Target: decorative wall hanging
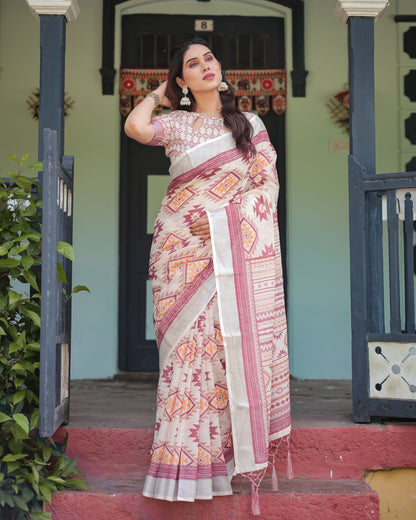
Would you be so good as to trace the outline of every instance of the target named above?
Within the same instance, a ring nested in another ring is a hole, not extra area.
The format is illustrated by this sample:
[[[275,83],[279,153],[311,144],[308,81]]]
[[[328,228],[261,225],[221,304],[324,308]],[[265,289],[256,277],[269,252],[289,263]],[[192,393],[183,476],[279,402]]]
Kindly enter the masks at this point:
[[[335,95],[328,100],[327,106],[331,113],[331,117],[339,127],[341,127],[345,133],[349,134],[349,91],[346,86],[344,90]]]
[[[280,115],[286,111],[286,71],[282,69],[271,69],[269,70],[230,70],[226,72],[227,81],[233,86],[238,105],[241,110],[248,111],[256,110],[261,115],[265,115],[271,110]],[[123,116],[127,116],[132,109],[143,100],[148,93],[154,90],[167,79],[168,69],[120,69],[120,110]],[[154,111],[157,115],[162,112],[163,107],[159,107]]]
[[[40,89],[36,88],[29,97],[26,102],[31,113],[33,119],[37,120],[39,119],[40,93]],[[73,108],[74,102],[75,102],[65,91],[64,106],[64,115],[67,116],[69,109]]]

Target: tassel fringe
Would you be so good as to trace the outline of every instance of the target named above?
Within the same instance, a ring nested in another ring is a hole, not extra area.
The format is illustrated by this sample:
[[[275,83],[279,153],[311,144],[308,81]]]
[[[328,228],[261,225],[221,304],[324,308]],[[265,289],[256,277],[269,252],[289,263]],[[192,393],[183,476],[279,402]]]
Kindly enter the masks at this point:
[[[269,463],[272,467],[272,490],[274,491],[278,491],[278,482],[277,473],[275,465],[275,459],[278,452],[279,447],[281,443],[281,439],[277,442],[271,442],[270,445],[270,450],[269,448],[270,453],[269,455],[271,459]]]
[[[256,516],[260,515],[261,511],[260,510],[259,487],[263,479],[267,469],[264,469],[259,471],[242,474],[243,477],[248,479],[251,482],[252,486],[251,511],[252,514]]]
[[[251,511],[252,515],[257,516],[261,514],[259,492],[259,487],[263,479],[266,472],[266,468],[260,471],[242,474],[243,477],[248,479],[251,483],[252,488],[251,507]],[[270,443],[269,451],[270,451],[269,457],[270,457],[269,463],[272,467],[272,491],[278,491],[278,482],[277,473],[275,465],[275,461],[278,450],[283,439]],[[284,439],[287,445],[287,479],[293,479],[294,477],[290,449],[289,436]]]
[[[289,438],[288,436],[286,440],[287,446],[287,478],[291,480],[292,479],[294,478],[293,468],[292,464],[290,448]]]
[[[272,472],[272,490],[274,491],[278,491],[278,482],[276,469],[273,463]]]
[[[258,486],[256,486],[253,481],[252,484],[252,490],[251,509],[251,513],[256,516],[260,515],[259,494]]]

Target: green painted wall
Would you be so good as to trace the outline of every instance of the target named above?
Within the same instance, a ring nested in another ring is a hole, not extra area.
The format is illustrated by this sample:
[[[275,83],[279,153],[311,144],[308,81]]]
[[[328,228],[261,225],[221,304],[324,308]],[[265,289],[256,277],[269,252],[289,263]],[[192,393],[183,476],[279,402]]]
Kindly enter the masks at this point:
[[[305,1],[305,30],[306,66],[309,71],[306,98],[292,98],[289,91],[287,118],[288,235],[288,294],[291,371],[298,378],[350,378],[350,340],[348,218],[347,181],[347,154],[329,152],[329,140],[346,140],[345,134],[331,122],[326,104],[329,97],[343,88],[347,80],[347,27],[334,16],[335,0]],[[73,333],[72,378],[111,377],[117,370],[118,214],[118,151],[119,119],[117,96],[101,96],[99,68],[101,61],[101,0],[78,0],[82,15],[67,27],[66,91],[76,102],[66,121],[65,153],[75,155],[75,180],[74,237],[76,260],[74,267],[74,282],[88,285],[92,294],[78,294],[73,303]],[[7,168],[6,153],[22,154],[28,152],[36,158],[37,142],[37,126],[30,116],[24,101],[38,85],[39,67],[39,25],[23,0],[0,0],[0,167]],[[380,171],[399,170],[399,131],[397,63],[398,36],[397,27],[392,18],[395,13],[412,14],[411,0],[398,2],[393,0],[387,12],[376,24],[376,62],[377,158]],[[139,8],[131,2],[118,7],[118,23],[121,13],[134,12],[208,14],[288,15],[288,11],[265,1],[212,0],[208,4],[191,0],[157,2],[141,2]],[[117,25],[116,62],[119,55],[119,30]],[[290,44],[290,23],[286,41]],[[291,61],[288,51],[288,69]]]

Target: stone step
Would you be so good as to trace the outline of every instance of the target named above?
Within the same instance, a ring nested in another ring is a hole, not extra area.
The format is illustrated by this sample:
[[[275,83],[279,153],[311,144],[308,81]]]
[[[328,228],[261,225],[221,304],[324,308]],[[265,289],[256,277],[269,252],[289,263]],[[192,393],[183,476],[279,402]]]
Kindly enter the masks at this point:
[[[233,496],[215,497],[211,500],[199,500],[194,503],[182,502],[172,502],[150,499],[142,496],[143,479],[111,479],[87,480],[88,492],[66,491],[53,496],[52,503],[46,508],[53,513],[52,520],[159,520],[163,519],[178,520],[252,520],[251,507],[251,485],[246,479],[238,478],[233,483]],[[271,478],[264,478],[260,488],[260,496],[261,520],[344,520],[348,519],[361,520],[379,520],[379,503],[377,493],[361,480],[338,479],[338,480],[296,478],[292,480],[279,479],[279,489],[276,493],[271,490]]]
[[[410,449],[416,443],[416,429],[412,426],[354,425],[350,427],[320,428],[295,428],[292,432],[290,439],[291,454],[294,476],[316,479],[361,479],[367,470],[374,469],[416,468],[416,450]],[[141,478],[146,474],[149,463],[149,451],[152,445],[153,429],[105,428],[93,429],[68,427],[59,429],[54,438],[61,439],[68,432],[67,454],[72,458],[77,458],[78,467],[89,478]],[[276,460],[277,474],[286,475],[286,443],[282,442]]]

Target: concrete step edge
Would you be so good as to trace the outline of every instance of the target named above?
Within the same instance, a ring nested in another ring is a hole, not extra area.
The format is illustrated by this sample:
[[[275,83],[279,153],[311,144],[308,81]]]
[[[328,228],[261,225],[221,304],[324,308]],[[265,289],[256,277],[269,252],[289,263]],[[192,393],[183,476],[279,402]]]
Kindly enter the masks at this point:
[[[250,482],[235,482],[233,495],[215,497],[211,500],[198,500],[194,502],[171,502],[143,497],[140,493],[143,480],[137,481],[118,482],[90,481],[91,491],[65,491],[53,496],[52,504],[45,509],[52,512],[52,520],[160,520],[166,518],[172,520],[253,520],[251,509],[252,499]],[[272,492],[271,483],[266,480],[260,487],[259,500],[261,512],[261,520],[344,520],[348,519],[361,520],[379,520],[379,496],[365,482],[349,480],[342,481],[311,479],[296,479],[289,481],[283,479],[279,480],[279,491]],[[124,489],[119,489],[120,483]]]
[[[381,427],[321,428],[305,428],[293,430],[290,441],[292,463],[295,477],[301,477],[338,479],[342,478],[361,479],[365,472],[372,469],[416,468],[416,450],[409,450],[408,446],[414,445],[416,428],[409,426],[386,426]],[[54,437],[61,440],[67,430],[69,435],[67,453],[72,458],[77,458],[80,470],[90,477],[132,476],[146,474],[150,459],[149,454],[154,432],[150,429],[137,430],[131,429],[105,429],[61,428]],[[279,472],[284,474],[286,470],[287,454],[287,445],[283,442],[276,458],[276,466]]]
[[[362,480],[348,479],[323,479],[301,478],[290,479],[284,478],[278,478],[278,491],[273,491],[271,477],[266,476],[261,483],[259,490],[260,494],[278,493],[279,494],[295,494],[302,495],[306,494],[317,495],[329,495],[333,494],[352,495],[361,495],[365,494],[376,495],[376,493],[367,483]],[[112,495],[121,494],[137,494],[141,495],[144,482],[144,477],[140,478],[128,479],[125,478],[115,479],[108,478],[104,479],[86,479],[87,491],[72,490],[64,491],[69,493],[108,494]],[[251,483],[248,479],[241,476],[233,477],[232,483],[233,491],[236,495],[252,494]]]

